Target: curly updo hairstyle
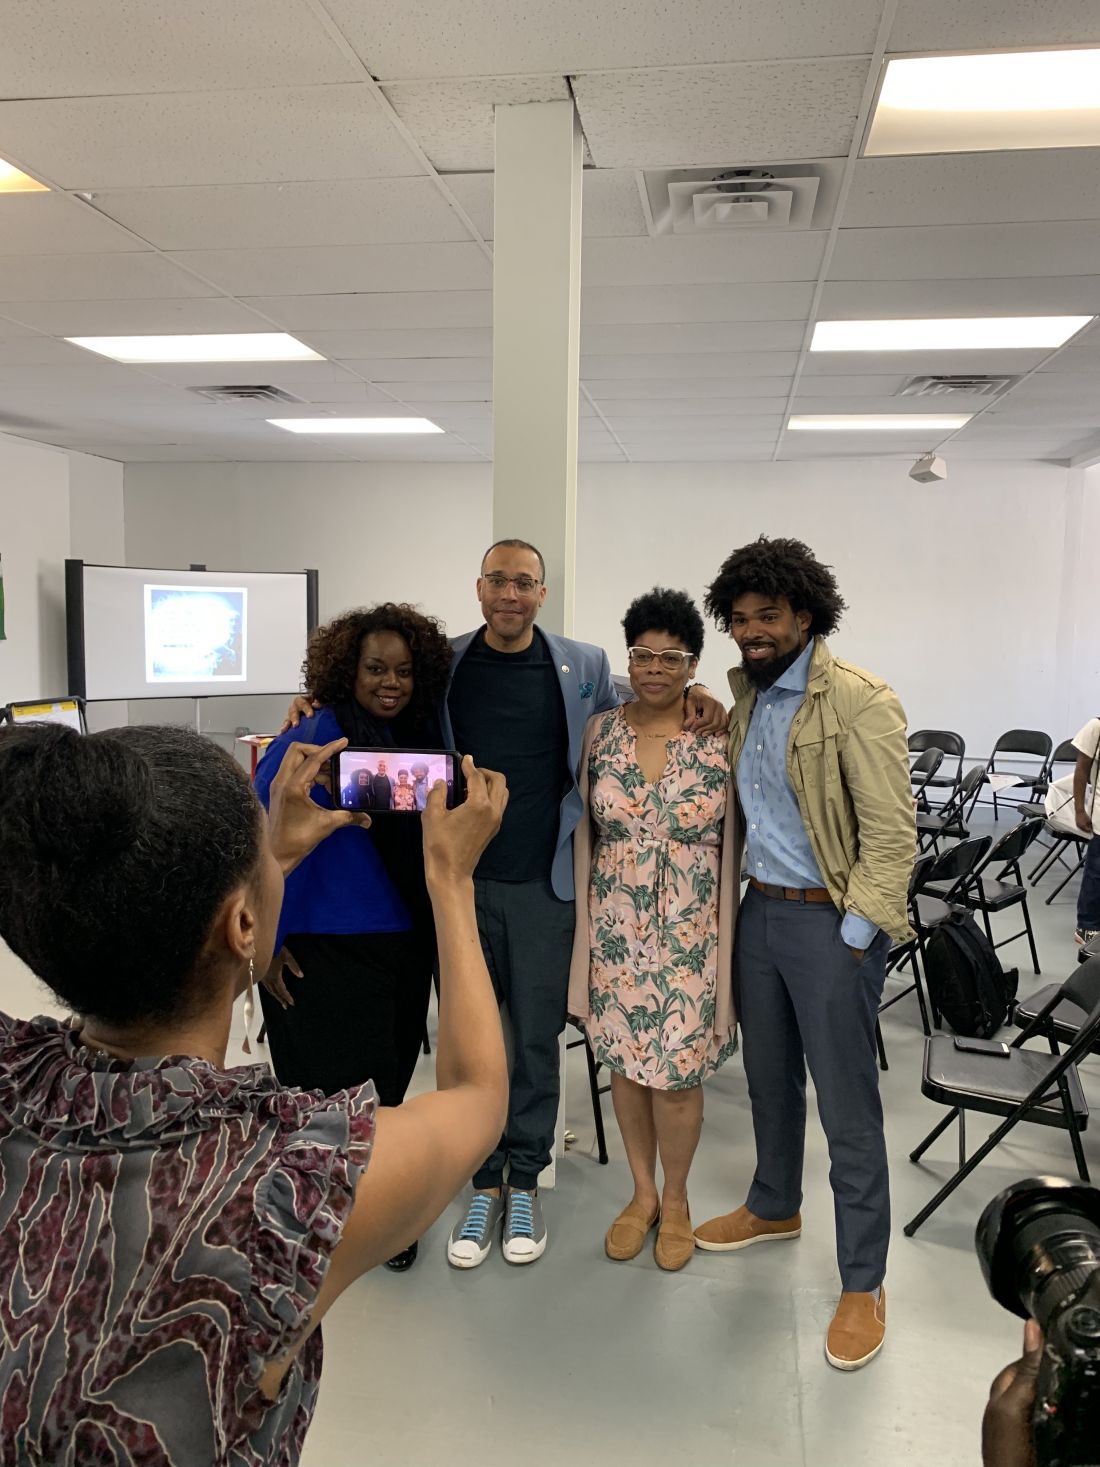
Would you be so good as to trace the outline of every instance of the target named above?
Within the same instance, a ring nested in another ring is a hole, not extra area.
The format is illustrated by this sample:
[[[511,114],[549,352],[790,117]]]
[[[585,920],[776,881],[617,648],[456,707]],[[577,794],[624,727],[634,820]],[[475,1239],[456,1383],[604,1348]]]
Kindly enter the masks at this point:
[[[664,632],[679,639],[695,657],[700,656],[704,645],[705,627],[699,611],[691,597],[685,592],[656,587],[631,603],[622,621],[628,648],[636,644],[639,637],[650,631]]]
[[[418,722],[434,716],[444,697],[452,656],[451,648],[442,623],[408,604],[387,602],[368,608],[352,608],[316,630],[310,638],[302,673],[305,688],[316,701],[330,707],[353,697],[362,640],[372,633],[392,632],[402,637],[409,647],[414,671],[414,691],[409,711]]]
[[[65,727],[42,725],[0,730],[0,937],[76,1013],[120,1025],[184,1018],[205,1006],[203,950],[221,902],[255,873],[260,853],[261,810],[244,773],[230,755],[192,731],[176,727],[131,727],[83,736]]]
[[[773,598],[785,597],[795,612],[808,610],[811,614],[810,635],[829,636],[837,627],[847,606],[840,594],[832,568],[819,562],[807,545],[796,539],[762,537],[734,551],[727,559],[706,592],[704,607],[722,632],[731,632],[731,614],[734,601],[748,592]]]

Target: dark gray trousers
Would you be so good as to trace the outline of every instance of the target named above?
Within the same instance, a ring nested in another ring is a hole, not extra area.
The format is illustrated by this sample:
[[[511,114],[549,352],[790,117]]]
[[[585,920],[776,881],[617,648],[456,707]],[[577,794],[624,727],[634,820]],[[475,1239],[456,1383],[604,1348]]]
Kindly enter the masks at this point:
[[[841,916],[831,904],[797,903],[767,896],[750,887],[742,903],[735,946],[735,990],[757,1150],[757,1168],[747,1200],[749,1210],[764,1220],[791,1218],[801,1207],[806,1110],[806,1068],[808,1063],[829,1148],[839,1270],[844,1290],[869,1293],[883,1282],[890,1231],[889,1183],[874,1034],[890,939],[880,931],[861,964],[840,937]]]
[[[559,1038],[564,1030],[574,929],[575,903],[557,899],[548,880],[512,883],[475,878],[475,904],[481,944],[499,1002],[507,1007],[514,1039],[508,1115],[504,1136],[473,1179],[475,1188],[500,1186],[508,1163],[510,1184],[519,1188],[534,1189],[539,1174],[551,1161],[560,1090]]]

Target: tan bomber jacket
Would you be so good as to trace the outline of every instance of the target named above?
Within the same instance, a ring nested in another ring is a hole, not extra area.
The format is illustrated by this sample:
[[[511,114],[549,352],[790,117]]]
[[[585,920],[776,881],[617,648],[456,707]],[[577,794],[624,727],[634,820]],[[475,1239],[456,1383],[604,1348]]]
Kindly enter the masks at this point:
[[[855,911],[900,941],[912,936],[907,911],[907,893],[916,847],[914,808],[909,774],[906,716],[894,691],[873,674],[833,657],[823,638],[815,638],[805,699],[792,724],[787,754],[787,768],[810,844],[827,887],[839,911]],[[728,677],[735,702],[730,728],[730,764],[735,771],[757,695],[745,673],[735,668]]]

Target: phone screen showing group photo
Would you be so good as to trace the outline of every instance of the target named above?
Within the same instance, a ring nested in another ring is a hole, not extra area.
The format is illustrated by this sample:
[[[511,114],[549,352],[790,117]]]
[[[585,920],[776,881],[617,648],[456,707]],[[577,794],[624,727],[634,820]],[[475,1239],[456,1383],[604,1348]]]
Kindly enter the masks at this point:
[[[373,813],[416,813],[424,810],[429,792],[438,780],[447,785],[447,803],[450,808],[460,799],[457,754],[394,749],[344,750],[336,759],[338,798],[342,808]]]

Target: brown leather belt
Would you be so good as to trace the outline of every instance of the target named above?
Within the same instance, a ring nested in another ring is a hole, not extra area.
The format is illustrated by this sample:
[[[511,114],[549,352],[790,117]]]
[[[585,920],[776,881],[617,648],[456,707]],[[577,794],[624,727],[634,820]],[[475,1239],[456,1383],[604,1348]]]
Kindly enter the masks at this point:
[[[750,876],[748,884],[771,898],[795,902],[821,903],[832,902],[830,894],[826,888],[799,888],[785,887],[763,883]]]

